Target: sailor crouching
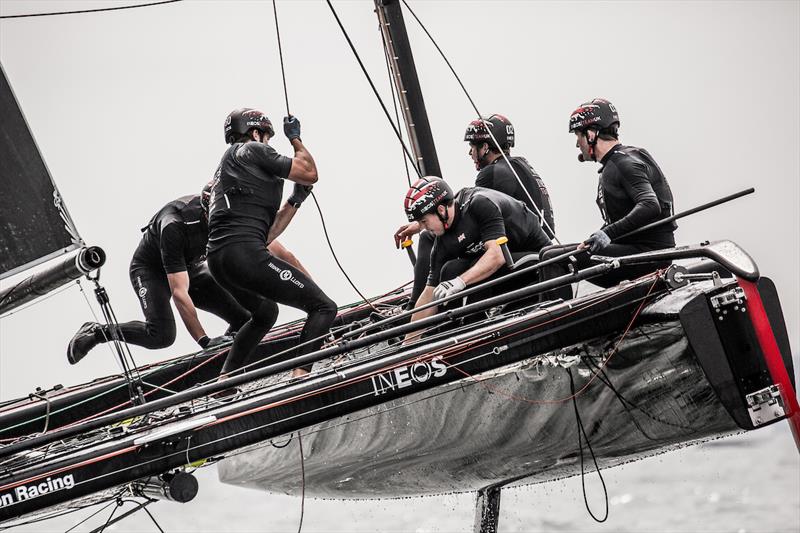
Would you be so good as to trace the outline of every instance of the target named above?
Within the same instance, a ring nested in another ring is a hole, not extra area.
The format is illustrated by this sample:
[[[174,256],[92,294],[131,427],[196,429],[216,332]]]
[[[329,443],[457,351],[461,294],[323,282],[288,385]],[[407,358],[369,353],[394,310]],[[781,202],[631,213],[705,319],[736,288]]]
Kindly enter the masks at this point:
[[[508,272],[503,251],[498,243],[498,239],[507,238],[509,251],[514,260],[536,252],[552,242],[539,224],[539,218],[521,202],[501,192],[477,187],[464,188],[455,194],[446,182],[436,177],[423,177],[413,184],[406,194],[404,206],[409,221],[418,221],[421,227],[435,236],[427,281],[415,307],[425,306],[432,301],[456,295],[468,286]],[[508,291],[528,284],[538,279],[534,272],[531,276],[521,276],[474,298],[480,299],[501,291]],[[413,313],[412,322],[438,313],[438,305]],[[418,337],[421,333],[410,333],[405,340],[410,341]]]

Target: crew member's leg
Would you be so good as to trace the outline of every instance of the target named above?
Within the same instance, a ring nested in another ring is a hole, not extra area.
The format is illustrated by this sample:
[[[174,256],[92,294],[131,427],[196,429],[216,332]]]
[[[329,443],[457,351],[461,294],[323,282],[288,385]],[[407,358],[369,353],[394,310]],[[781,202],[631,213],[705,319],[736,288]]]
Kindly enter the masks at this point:
[[[189,268],[190,283],[189,294],[195,306],[211,313],[225,320],[229,326],[226,334],[239,331],[244,324],[250,319],[250,312],[246,309],[227,291],[214,279],[206,263],[204,262],[198,265]]]
[[[176,336],[176,328],[174,316],[170,306],[171,291],[165,274],[157,269],[137,265],[133,262],[129,271],[131,282],[145,317],[145,322],[133,321],[119,324],[118,331],[122,340],[128,343],[151,349],[165,348],[173,344]],[[87,321],[70,341],[68,349],[68,361],[74,365],[99,343],[107,342],[113,338],[108,326]]]
[[[276,302],[304,310],[308,315],[299,340],[301,347],[298,351],[299,356],[319,349],[323,342],[323,337],[336,317],[336,304],[323,293],[315,283],[296,268],[274,257],[264,248],[256,244],[238,243],[226,247],[209,257],[209,265],[214,276],[221,285],[230,291],[241,304],[252,312],[253,316],[237,335],[229,357],[244,361],[264,335],[254,340],[249,336],[251,324],[264,323],[267,302]],[[254,297],[263,299],[255,310]],[[248,335],[248,340],[239,339],[244,333]],[[242,300],[242,296],[249,298],[249,303]],[[305,365],[306,370],[312,365]]]

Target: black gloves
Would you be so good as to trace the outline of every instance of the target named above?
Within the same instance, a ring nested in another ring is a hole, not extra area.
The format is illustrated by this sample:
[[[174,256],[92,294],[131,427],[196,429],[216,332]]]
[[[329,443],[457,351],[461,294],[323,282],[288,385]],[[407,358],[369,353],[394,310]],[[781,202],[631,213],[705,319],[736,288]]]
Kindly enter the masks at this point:
[[[287,200],[289,204],[296,208],[298,208],[308,196],[312,190],[313,186],[308,185],[308,186],[295,183],[292,194]]]
[[[210,338],[205,335],[196,341],[203,350],[208,349],[228,343],[232,342],[233,337],[225,335],[220,336],[212,338]]]
[[[301,129],[299,120],[295,117],[291,115],[284,117],[283,124],[284,128],[284,132],[287,138],[291,141],[294,139],[300,139],[300,135]]]

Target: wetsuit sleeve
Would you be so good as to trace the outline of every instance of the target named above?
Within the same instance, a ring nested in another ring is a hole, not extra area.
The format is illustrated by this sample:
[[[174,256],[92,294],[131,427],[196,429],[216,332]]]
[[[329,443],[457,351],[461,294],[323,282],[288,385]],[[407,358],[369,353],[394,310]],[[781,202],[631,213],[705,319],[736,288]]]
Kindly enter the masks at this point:
[[[267,173],[275,175],[283,179],[287,178],[291,169],[292,163],[292,159],[280,154],[273,148],[266,144],[254,142],[250,142],[243,145],[237,155],[244,161],[252,164],[260,168]]]
[[[484,242],[506,236],[506,229],[502,214],[499,207],[493,202],[487,198],[476,195],[471,201],[467,214],[473,218],[480,229],[480,234],[481,242]]]
[[[173,273],[187,271],[187,268],[184,256],[184,250],[187,243],[185,233],[179,222],[171,222],[162,228],[160,242],[160,250],[163,265],[166,273]]]
[[[440,273],[446,259],[444,256],[444,252],[438,238],[434,243],[431,252],[430,269],[426,284],[428,286],[435,286],[439,284],[440,280]]]
[[[619,183],[635,204],[632,210],[625,216],[619,220],[608,225],[603,230],[612,240],[658,219],[661,213],[660,204],[648,178],[646,165],[632,157],[625,157],[617,162],[613,162],[617,167]]]

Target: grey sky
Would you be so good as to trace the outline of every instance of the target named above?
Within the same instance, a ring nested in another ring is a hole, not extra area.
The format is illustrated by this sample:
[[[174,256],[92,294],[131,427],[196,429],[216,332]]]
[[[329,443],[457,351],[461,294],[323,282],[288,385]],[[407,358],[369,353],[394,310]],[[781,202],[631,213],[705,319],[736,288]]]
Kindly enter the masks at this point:
[[[595,203],[596,165],[577,163],[574,137],[567,133],[567,116],[580,103],[597,95],[610,99],[620,111],[622,142],[648,148],[669,177],[678,211],[754,185],[757,194],[680,222],[679,243],[729,238],[743,246],[779,288],[795,355],[798,350],[800,150],[800,8],[798,2],[416,2],[412,5],[445,50],[484,115],[497,111],[511,117],[517,132],[516,154],[526,155],[548,185],[555,206],[558,235],[566,242],[584,238],[601,224]],[[0,58],[53,176],[85,241],[104,247],[109,257],[101,278],[122,321],[141,317],[126,269],[142,227],[160,206],[179,195],[197,192],[210,177],[224,148],[222,122],[232,107],[259,106],[279,125],[285,112],[270,1],[189,1],[165,6],[101,14],[0,21]],[[317,191],[337,253],[351,277],[367,295],[380,293],[411,279],[406,255],[394,250],[391,234],[404,219],[400,203],[407,184],[400,149],[332,17],[322,0],[278,3],[292,112],[302,120],[304,141],[321,169]],[[99,347],[77,368],[67,365],[64,347],[76,328],[92,318],[78,290],[73,289],[0,322],[0,400],[26,394],[36,386],[82,382],[117,370],[109,351]],[[475,174],[461,138],[474,112],[436,52],[407,15],[408,26],[445,179],[457,186],[471,185]],[[283,240],[307,266],[321,287],[340,305],[357,299],[330,257],[313,204],[305,206]],[[372,2],[334,3],[384,96],[390,94]],[[0,14],[106,6],[110,2],[1,0]],[[191,338],[181,327],[174,347],[158,352],[132,349],[139,364],[195,349]],[[224,330],[221,321],[204,314],[201,318],[213,335]],[[273,144],[281,152],[290,150],[280,132]],[[281,322],[299,315],[284,309]]]

